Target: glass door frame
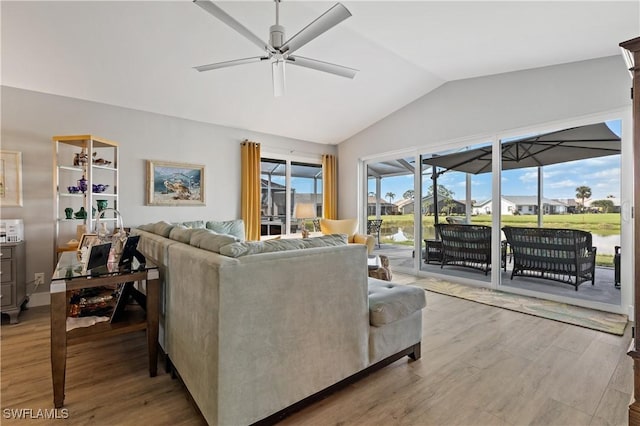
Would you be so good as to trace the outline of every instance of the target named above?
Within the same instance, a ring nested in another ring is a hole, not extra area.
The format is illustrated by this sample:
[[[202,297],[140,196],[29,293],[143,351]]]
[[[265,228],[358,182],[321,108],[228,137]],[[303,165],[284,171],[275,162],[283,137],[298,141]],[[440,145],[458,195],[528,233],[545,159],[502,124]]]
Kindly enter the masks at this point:
[[[285,162],[285,186],[286,190],[285,195],[285,207],[286,211],[285,220],[285,231],[280,235],[291,235],[292,212],[291,183],[291,163],[295,162],[311,164],[316,164],[322,167],[322,154],[306,156],[285,154],[275,152],[264,149],[260,154],[261,159],[271,159]]]
[[[358,201],[357,205],[361,231],[366,230],[368,185],[367,168],[369,164],[401,158],[413,157],[416,165],[420,165],[421,154],[438,152],[491,141],[492,145],[492,212],[501,212],[501,182],[502,176],[501,141],[521,135],[547,132],[612,120],[622,120],[621,147],[621,176],[632,176],[633,164],[632,113],[631,106],[594,114],[564,119],[530,126],[499,131],[490,134],[452,140],[441,143],[363,157],[358,160]],[[621,302],[619,306],[561,296],[556,296],[522,289],[510,288],[501,285],[501,273],[492,273],[489,288],[565,303],[634,316],[633,297],[634,260],[633,231],[634,224],[632,215],[633,197],[633,181],[621,178],[620,183],[621,215],[621,261],[625,266],[622,270]],[[495,214],[492,218],[492,271],[500,271],[501,214]],[[422,167],[415,167],[414,178],[414,212],[421,212],[421,177]],[[415,256],[412,270],[399,270],[399,272],[410,273],[419,277],[426,277],[435,275],[420,269],[422,259],[421,255]],[[422,232],[421,220],[414,220],[414,236],[421,236]],[[457,280],[464,283],[487,287],[487,282],[472,280]],[[415,253],[422,253],[421,238],[415,237],[414,242]]]

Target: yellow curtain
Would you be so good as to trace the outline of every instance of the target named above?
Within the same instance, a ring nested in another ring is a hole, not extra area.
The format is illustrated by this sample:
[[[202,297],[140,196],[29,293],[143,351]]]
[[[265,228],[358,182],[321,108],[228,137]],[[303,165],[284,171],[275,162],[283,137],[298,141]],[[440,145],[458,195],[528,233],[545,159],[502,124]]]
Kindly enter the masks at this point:
[[[337,219],[337,159],[334,155],[325,154],[322,156],[323,178],[323,217],[327,219]]]
[[[241,145],[241,212],[245,227],[246,240],[260,240],[261,212],[261,207],[260,203],[261,197],[260,164],[260,144],[258,143],[245,140]]]

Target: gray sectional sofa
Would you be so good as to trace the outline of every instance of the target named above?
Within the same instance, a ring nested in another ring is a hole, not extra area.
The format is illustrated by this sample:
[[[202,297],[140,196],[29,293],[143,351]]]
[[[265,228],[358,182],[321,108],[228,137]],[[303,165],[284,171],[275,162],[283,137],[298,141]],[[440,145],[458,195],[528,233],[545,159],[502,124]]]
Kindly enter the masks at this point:
[[[425,305],[424,290],[368,278],[366,246],[347,244],[344,234],[305,239],[245,242],[242,221],[221,222],[189,222],[189,228],[163,222],[142,226],[131,232],[141,235],[139,250],[159,265],[164,288],[161,321],[161,344],[207,422],[212,425],[238,425],[275,421],[286,412],[315,397],[321,392],[354,379],[371,369],[406,355],[419,359],[422,324],[422,309]]]

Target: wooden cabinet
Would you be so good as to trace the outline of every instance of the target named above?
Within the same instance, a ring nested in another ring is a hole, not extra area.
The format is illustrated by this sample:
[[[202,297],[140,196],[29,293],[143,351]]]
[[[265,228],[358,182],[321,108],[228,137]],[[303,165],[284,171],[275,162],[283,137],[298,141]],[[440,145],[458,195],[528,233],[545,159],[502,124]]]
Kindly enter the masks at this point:
[[[28,301],[26,294],[25,242],[17,242],[15,243],[4,243],[0,244],[0,290],[1,288],[0,304],[1,312],[10,316],[10,323],[14,324],[18,323],[18,316],[25,302]]]
[[[95,219],[103,208],[118,209],[118,143],[91,135],[53,136],[54,162],[54,174],[53,179],[54,189],[55,233],[54,240],[56,251],[75,250],[75,246],[67,245],[70,240],[78,239],[84,233],[91,233],[95,231]],[[109,228],[114,228],[117,220],[115,212],[107,211],[104,218],[100,222],[113,223]]]

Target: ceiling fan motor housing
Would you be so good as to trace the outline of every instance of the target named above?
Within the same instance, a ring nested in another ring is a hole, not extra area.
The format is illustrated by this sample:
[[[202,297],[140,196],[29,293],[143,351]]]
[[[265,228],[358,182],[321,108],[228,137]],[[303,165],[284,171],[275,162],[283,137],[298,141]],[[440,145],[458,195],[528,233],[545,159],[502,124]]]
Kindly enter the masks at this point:
[[[284,43],[285,39],[285,30],[283,26],[279,25],[272,25],[270,28],[270,42],[271,46],[275,49],[279,49]]]

